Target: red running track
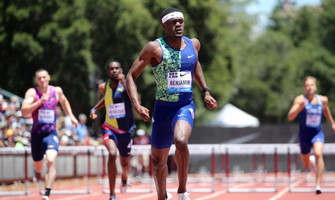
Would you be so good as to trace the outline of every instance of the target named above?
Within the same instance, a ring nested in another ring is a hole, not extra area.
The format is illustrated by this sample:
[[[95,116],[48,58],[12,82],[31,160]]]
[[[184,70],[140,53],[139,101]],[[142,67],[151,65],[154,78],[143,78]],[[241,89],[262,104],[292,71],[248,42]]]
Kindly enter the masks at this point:
[[[313,192],[308,192],[294,193],[290,192],[286,181],[278,182],[278,192],[227,192],[226,187],[226,183],[218,180],[215,184],[215,192],[204,192],[200,193],[194,192],[189,194],[192,200],[335,200],[335,193],[324,193],[317,195]],[[102,192],[103,188],[99,183],[97,179],[91,179],[91,193],[87,194],[54,194],[50,196],[50,200],[109,200],[109,195]],[[53,190],[85,190],[88,188],[84,180],[57,180],[53,186]],[[11,196],[0,196],[0,200],[18,200],[22,199],[27,200],[38,200],[42,198],[38,191],[38,187],[36,183],[29,183],[29,195]],[[135,193],[117,194],[116,196],[118,200],[156,200],[156,192],[147,192],[145,193]],[[237,183],[230,183],[228,188],[250,188],[248,189],[263,187],[273,187],[273,183],[266,183],[262,182],[258,183],[252,182],[241,182]],[[188,189],[191,190],[195,188],[210,188],[212,183],[198,182],[188,184]],[[15,186],[0,186],[0,191],[23,190],[24,185],[20,184]],[[173,196],[173,199],[177,200],[176,190],[177,186],[177,182],[168,183],[168,188]],[[148,190],[151,186],[148,184],[133,183],[131,189],[139,189]],[[304,183],[301,179],[292,182],[292,186],[297,187],[313,187],[313,185]],[[109,189],[107,185],[105,189]]]

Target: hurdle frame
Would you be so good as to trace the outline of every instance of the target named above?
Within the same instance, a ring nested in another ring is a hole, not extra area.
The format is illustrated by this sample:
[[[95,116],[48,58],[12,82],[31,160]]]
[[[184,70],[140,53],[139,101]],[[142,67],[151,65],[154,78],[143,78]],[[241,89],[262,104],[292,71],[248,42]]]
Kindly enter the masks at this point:
[[[146,178],[146,181],[141,180],[141,183],[145,183],[150,185],[148,189],[137,189],[129,187],[127,189],[127,193],[150,193],[154,192],[154,181],[152,177],[152,162],[151,155],[149,161],[150,169],[150,177]],[[109,190],[105,188],[105,186],[110,184],[104,184],[109,181],[107,180],[109,179],[105,180],[106,172],[106,157],[108,156],[108,152],[105,148],[101,150],[101,160],[102,166],[101,175],[100,186],[101,184],[102,193],[106,194],[110,194]],[[134,155],[139,155],[143,153],[148,153],[150,156],[151,154],[150,145],[133,145],[131,154]],[[117,180],[116,185],[120,185],[122,181],[118,181]],[[120,193],[120,191],[115,189],[115,193]],[[118,155],[119,157],[119,152]],[[107,177],[108,179],[108,174]]]
[[[261,193],[272,192],[277,192],[278,190],[278,153],[277,151],[278,147],[274,145],[273,147],[272,145],[273,150],[274,160],[274,187],[264,188],[232,188],[230,187],[230,183],[235,182],[244,182],[252,180],[256,180],[255,176],[253,177],[239,177],[241,178],[234,177],[233,180],[230,176],[229,167],[230,158],[229,157],[229,148],[231,151],[232,149],[234,154],[250,154],[254,156],[254,154],[261,154],[262,158],[263,168],[264,174],[266,170],[265,167],[266,167],[264,157],[265,154],[271,154],[268,149],[271,146],[266,145],[266,147],[264,148],[257,148],[249,149],[247,148],[252,146],[250,145],[245,144],[246,149],[241,149],[243,148],[239,147],[238,150],[236,145],[225,145],[220,148],[221,149],[221,153],[223,153],[222,151],[224,148],[225,158],[225,176],[223,180],[226,184],[226,188],[227,192],[235,193],[240,192],[253,192],[258,193],[263,192]],[[254,163],[254,159],[253,157],[253,161]],[[235,147],[235,152],[234,150]]]
[[[28,151],[26,148],[24,151],[24,172],[25,176],[24,180],[25,184],[24,191],[0,191],[0,196],[11,196],[26,195],[30,194],[29,189],[29,185],[28,187],[29,182],[28,173]],[[9,151],[4,154],[9,155],[14,155],[18,156],[23,154],[21,152],[21,154],[16,152]]]
[[[193,144],[189,144],[190,154],[203,154],[212,156],[211,163],[214,163],[211,167],[211,175],[213,176],[208,179],[213,181],[212,187],[206,188],[201,188],[194,190],[189,190],[189,192],[202,192],[215,191],[215,186],[216,182],[213,174],[215,175],[215,162],[216,164],[215,156],[220,155],[225,155],[226,162],[225,164],[229,163],[229,154],[233,155],[237,153],[241,154],[245,153],[243,149],[248,148],[248,144],[203,144],[199,145]],[[294,170],[294,162],[297,162],[297,156],[291,154],[292,152],[301,154],[298,144],[249,144],[253,146],[252,149],[260,154],[264,152],[266,154],[272,153],[271,149],[277,148],[277,153],[285,156],[286,154],[289,164],[287,163],[287,169],[288,179],[286,183],[288,186],[289,192],[315,192],[314,188],[299,188],[294,185],[295,180],[292,174]],[[70,152],[73,154],[77,152],[82,155],[87,155],[87,161],[88,165],[87,180],[88,189],[77,192],[73,190],[69,191],[58,191],[57,188],[52,190],[52,194],[77,194],[90,193],[91,160],[91,155],[96,156],[106,151],[103,146],[95,147],[60,147],[60,154]],[[20,161],[21,164],[24,158],[25,174],[21,173],[17,180],[24,181],[25,187],[25,191],[12,191],[8,192],[4,191],[0,191],[0,196],[25,195],[29,194],[28,185],[31,180],[28,173],[28,157],[30,153],[27,147],[23,150],[16,150],[13,148],[3,148],[0,152],[4,159],[11,159],[11,157],[6,158],[6,155],[12,155],[21,156]],[[226,183],[228,186],[229,192],[271,192],[266,187],[267,191],[260,190],[261,188],[252,189],[244,188],[239,188],[241,190],[236,190],[237,188],[229,188],[230,182]],[[324,146],[324,155],[335,155],[335,143],[326,143]],[[139,148],[150,151],[150,145],[146,146],[139,146],[133,149],[135,154]],[[335,192],[335,188],[326,187],[322,188],[322,192]],[[174,144],[169,151],[173,156],[175,149]],[[85,159],[80,162],[85,166],[86,162]],[[229,174],[229,167],[226,167],[225,171]],[[150,170],[152,170],[152,162],[150,163]],[[153,190],[143,192],[154,192],[154,188]],[[247,154],[253,153],[248,150]],[[188,179],[191,183],[194,180]],[[7,177],[2,179],[7,181]],[[97,161],[101,161],[99,157]],[[128,188],[130,192],[132,188]],[[86,170],[84,175],[86,177]],[[171,188],[168,190],[172,191]],[[296,170],[297,166],[295,166]]]
[[[72,156],[81,155],[87,155],[87,170],[88,168],[87,175],[87,185],[86,190],[62,190],[52,189],[50,193],[54,195],[73,194],[90,194],[91,192],[91,184],[90,180],[91,176],[91,148],[87,148],[87,152],[85,148],[84,150],[73,151],[65,149],[60,149],[59,155],[74,155]],[[39,181],[38,185],[39,189],[39,193],[42,195],[44,195],[44,191],[42,191],[42,181]]]
[[[210,177],[205,178],[201,178],[202,183],[205,180],[210,183],[210,187],[206,188],[191,188],[187,190],[190,193],[204,193],[215,192],[216,180],[215,181],[216,165],[216,160],[215,156],[219,145],[207,144],[202,144],[200,149],[199,145],[193,144],[189,144],[188,146],[190,155],[211,155],[211,170]],[[199,178],[189,177],[188,176],[187,183],[195,183],[199,182]],[[169,155],[174,155],[174,153],[176,149],[175,145],[172,145],[169,152]],[[169,192],[175,192],[178,190],[175,188],[167,188],[168,193]],[[172,179],[171,177],[170,180]]]
[[[289,192],[295,193],[300,192],[315,192],[315,187],[310,188],[304,187],[292,187],[292,182],[290,178],[292,174],[291,173],[291,158],[292,154],[291,150],[292,150],[289,146],[287,149],[287,167],[289,180],[288,178],[288,184]],[[332,145],[328,144],[324,144],[323,155],[333,155],[333,153],[332,153],[335,149]],[[326,187],[326,188],[321,187],[321,191],[327,193],[335,193],[335,188]],[[300,154],[300,149],[298,148],[294,148],[293,151],[294,154]],[[308,180],[304,180],[305,182]],[[323,181],[323,180],[321,181],[322,183]],[[324,177],[322,178],[324,179]],[[334,182],[335,184],[335,181]]]

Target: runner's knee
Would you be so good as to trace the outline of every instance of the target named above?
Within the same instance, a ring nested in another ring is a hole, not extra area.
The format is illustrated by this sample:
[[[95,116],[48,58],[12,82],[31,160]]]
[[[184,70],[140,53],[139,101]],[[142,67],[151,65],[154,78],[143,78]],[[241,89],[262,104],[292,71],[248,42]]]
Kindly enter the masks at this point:
[[[47,159],[47,167],[53,166],[55,162],[55,160],[53,159]]]
[[[117,152],[113,151],[109,151],[109,160],[116,160],[117,154]]]
[[[322,153],[314,153],[314,155],[316,159],[316,160],[323,159],[323,157]]]
[[[166,166],[166,159],[162,159],[161,157],[153,157],[153,164],[154,168],[160,168]]]
[[[176,149],[179,150],[184,151],[188,150],[188,148],[187,144],[188,144],[186,140],[181,139],[177,138],[176,137],[174,141],[175,143]]]

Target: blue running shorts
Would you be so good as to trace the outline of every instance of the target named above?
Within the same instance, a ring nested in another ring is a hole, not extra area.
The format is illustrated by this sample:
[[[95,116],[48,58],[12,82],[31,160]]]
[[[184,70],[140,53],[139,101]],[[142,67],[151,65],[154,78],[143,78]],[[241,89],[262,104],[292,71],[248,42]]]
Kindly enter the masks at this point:
[[[57,131],[53,131],[49,133],[32,133],[31,140],[31,149],[32,157],[34,161],[38,161],[42,160],[47,149],[48,150],[53,149],[57,151],[58,151],[59,145],[59,140],[58,136]]]
[[[317,134],[313,135],[305,135],[301,134],[301,137],[299,134],[299,141],[300,149],[302,154],[308,154],[310,153],[314,143],[316,142],[320,142],[324,143],[324,134],[322,130],[320,130]]]
[[[175,125],[178,120],[184,120],[188,122],[193,129],[194,118],[195,116],[195,106],[193,101],[186,102],[168,102],[156,100],[155,104],[153,118],[152,128],[151,141],[152,146],[159,149],[168,148],[172,145],[174,138],[174,129]]]
[[[116,134],[111,130],[105,129],[103,127],[103,136],[104,144],[108,139],[112,139],[115,143],[119,151],[119,153],[122,157],[126,157],[130,156],[131,152],[132,142],[131,134],[130,133]]]

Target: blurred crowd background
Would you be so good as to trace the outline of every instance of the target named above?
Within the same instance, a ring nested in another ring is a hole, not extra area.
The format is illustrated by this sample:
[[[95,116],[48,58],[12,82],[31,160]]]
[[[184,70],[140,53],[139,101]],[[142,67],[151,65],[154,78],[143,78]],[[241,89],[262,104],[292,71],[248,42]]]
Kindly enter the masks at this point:
[[[19,149],[25,146],[30,146],[31,128],[34,120],[30,117],[23,117],[20,110],[21,108],[21,104],[18,96],[13,96],[10,98],[6,98],[0,93],[0,147],[14,147]],[[62,146],[73,145],[102,145],[103,143],[101,137],[96,137],[97,133],[93,133],[93,129],[87,125],[88,116],[86,114],[80,113],[77,117],[79,121],[78,125],[75,129],[72,125],[70,117],[66,116],[59,105],[57,108],[57,127],[59,139]],[[138,129],[133,135],[133,144],[138,145],[149,144],[150,140],[148,134],[142,129]]]
[[[5,98],[4,95],[0,94],[0,148],[7,147],[11,147],[17,149],[24,149],[24,147],[30,147],[31,131],[33,120],[31,117],[23,117],[20,110],[21,108],[21,104],[18,96],[12,96],[9,98]],[[76,145],[85,146],[92,146],[103,145],[102,137],[97,137],[92,128],[87,126],[88,115],[81,113],[77,116],[79,121],[78,125],[75,129],[72,125],[70,117],[65,115],[60,106],[57,106],[57,126],[58,134],[61,146],[72,146]],[[132,172],[134,176],[149,176],[149,154],[143,154],[141,155],[133,156],[131,165],[132,167]],[[138,129],[133,135],[133,145],[143,145],[150,144],[150,139],[148,133],[142,129]]]
[[[21,108],[21,104],[17,96],[13,96],[9,99],[5,98],[1,93],[0,96],[0,147],[14,147],[21,150],[25,146],[30,146],[31,128],[33,121],[31,117],[22,117],[20,109]],[[87,122],[87,116],[82,113],[77,116],[79,121],[78,127],[74,128],[69,117],[64,115],[64,114],[60,107],[57,107],[57,127],[60,144],[64,146],[69,145],[97,145],[102,144],[100,140],[90,136],[90,131],[86,124]]]

